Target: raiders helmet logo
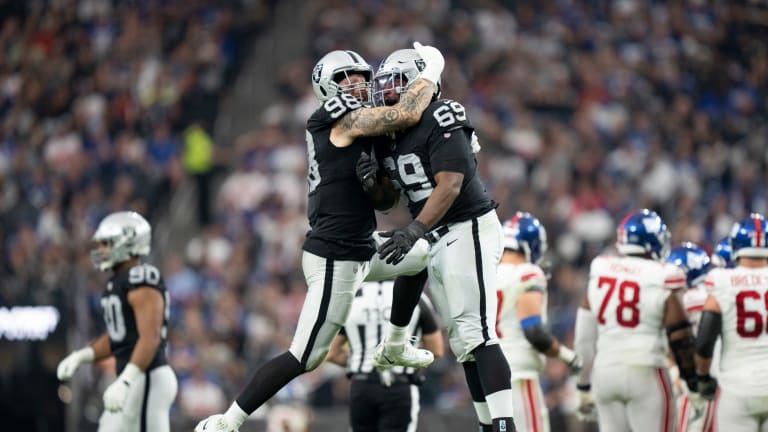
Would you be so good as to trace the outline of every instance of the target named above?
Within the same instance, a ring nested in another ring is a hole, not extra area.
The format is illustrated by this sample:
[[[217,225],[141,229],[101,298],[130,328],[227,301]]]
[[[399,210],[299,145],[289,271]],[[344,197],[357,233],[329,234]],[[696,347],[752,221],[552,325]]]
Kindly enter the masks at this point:
[[[419,72],[422,72],[425,67],[425,61],[422,59],[418,59],[414,61]]]
[[[312,78],[313,82],[318,83],[320,82],[321,75],[323,67],[323,63],[318,63],[315,67],[312,74]]]
[[[135,237],[136,235],[135,229],[133,227],[127,226],[128,227],[123,227],[123,234],[126,238],[131,239]]]

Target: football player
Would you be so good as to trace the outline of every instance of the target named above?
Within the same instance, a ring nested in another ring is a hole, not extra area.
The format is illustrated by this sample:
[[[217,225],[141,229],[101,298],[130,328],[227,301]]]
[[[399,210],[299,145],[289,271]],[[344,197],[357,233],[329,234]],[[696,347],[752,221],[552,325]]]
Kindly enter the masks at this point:
[[[415,369],[399,366],[383,371],[376,370],[373,361],[373,354],[383,335],[382,329],[388,325],[393,295],[393,281],[366,282],[357,290],[349,317],[342,331],[333,341],[327,360],[346,368],[351,381],[350,396],[350,416],[351,430],[355,432],[375,431],[404,432],[415,431],[418,425],[419,403],[419,388],[422,378]],[[406,337],[410,340],[421,341],[424,347],[438,357],[443,355],[443,338],[429,300],[422,294],[418,307],[414,311],[407,325]],[[425,269],[417,279],[424,285],[427,275]],[[344,347],[348,341],[348,349]]]
[[[707,273],[713,268],[709,255],[695,243],[686,242],[681,245],[672,249],[666,261],[677,266],[686,273],[686,289],[682,296],[683,302],[694,332],[698,325],[703,307],[708,294],[704,284]],[[682,393],[678,399],[677,406],[679,410],[678,432],[705,432],[713,430],[714,424],[714,404],[710,401],[706,401],[697,393],[697,389],[689,389],[683,385]]]
[[[735,267],[731,269],[717,268],[710,272],[705,283],[710,292],[703,307],[696,339],[696,365],[698,377],[698,388],[702,396],[710,400],[715,400],[716,408],[715,420],[718,430],[732,432],[755,432],[768,430],[768,369],[764,366],[768,360],[768,233],[768,226],[762,214],[753,213],[746,218],[734,224],[729,236]],[[711,365],[718,337],[722,337],[722,349],[718,381],[711,376]]]
[[[696,388],[693,354],[693,340],[689,322],[680,298],[671,291],[685,287],[686,276],[678,267],[662,262],[668,253],[669,233],[665,224],[656,212],[645,209],[627,215],[618,226],[616,247],[620,256],[599,255],[591,262],[587,292],[577,313],[575,350],[584,360],[584,367],[579,375],[577,388],[580,392],[579,412],[587,418],[594,417],[593,409],[596,404],[600,430],[609,431],[670,431],[676,427],[675,407],[672,388],[666,364],[664,330],[682,378],[690,388]]]
[[[717,243],[711,256],[711,261],[713,265],[717,267],[732,268],[734,267],[734,263],[732,259],[732,254],[731,249],[730,240],[728,236],[726,236]]]
[[[448,333],[451,349],[463,365],[474,400],[487,403],[491,416],[479,420],[489,427],[493,422],[493,430],[514,431],[512,400],[509,366],[499,345],[493,327],[496,320],[496,271],[502,250],[502,233],[494,202],[489,197],[477,173],[477,163],[473,153],[474,129],[463,106],[459,102],[439,98],[440,91],[434,88],[433,99],[416,126],[397,129],[388,145],[376,147],[376,157],[380,162],[382,171],[407,198],[413,221],[405,227],[382,234],[388,240],[378,247],[379,257],[393,263],[401,261],[420,238],[424,237],[431,242],[428,269],[431,295]],[[407,90],[423,71],[428,61],[420,52],[412,49],[394,51],[383,61],[375,76],[374,102],[380,106],[392,106],[403,101]],[[389,334],[376,350],[375,361],[379,367],[392,367],[393,352]],[[379,164],[371,164],[372,169],[378,169]]]
[[[437,49],[415,43],[414,48],[423,54],[425,62],[424,70],[408,89],[401,103],[388,107],[369,107],[372,68],[354,51],[333,51],[325,55],[314,67],[311,79],[315,95],[322,104],[308,119],[306,135],[308,156],[308,216],[311,229],[303,246],[302,266],[308,289],[290,349],[261,366],[225,414],[214,415],[200,422],[194,431],[236,432],[246,418],[293,378],[316,368],[325,358],[333,339],[346,321],[356,291],[370,271],[370,261],[376,250],[372,235],[376,224],[373,202],[359,182],[356,171],[357,162],[363,152],[371,153],[372,142],[363,137],[376,136],[417,123],[435,91],[445,61]],[[408,344],[408,359],[418,366],[429,364],[434,358],[427,350],[418,350]]]
[[[543,270],[537,264],[547,249],[547,238],[545,229],[538,219],[528,213],[519,212],[503,224],[504,234],[504,250],[498,270],[497,293],[499,304],[497,331],[501,346],[510,365],[514,403],[515,422],[530,431],[550,431],[548,411],[543,396],[539,380],[545,364],[544,356],[560,358],[574,374],[581,369],[581,359],[570,349],[560,343],[545,327],[547,319],[547,278]],[[478,411],[488,408],[479,406]]]
[[[99,421],[99,432],[126,431],[170,432],[169,411],[177,392],[177,378],[167,362],[165,352],[169,305],[168,294],[159,270],[150,264],[142,263],[139,257],[150,254],[151,226],[140,214],[126,211],[110,214],[101,221],[93,237],[98,247],[91,252],[92,263],[98,269],[112,274],[100,299],[107,331],[87,347],[74,351],[59,363],[57,373],[59,380],[69,380],[80,364],[99,361],[113,355],[116,359],[118,378],[103,392],[104,411]]]

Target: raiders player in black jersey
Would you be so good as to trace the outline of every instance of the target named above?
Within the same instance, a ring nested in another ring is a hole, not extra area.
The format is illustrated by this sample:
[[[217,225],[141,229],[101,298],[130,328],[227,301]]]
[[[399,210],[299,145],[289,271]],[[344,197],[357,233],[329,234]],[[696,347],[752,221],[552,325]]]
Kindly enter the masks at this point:
[[[104,412],[99,421],[99,432],[124,431],[170,432],[169,411],[177,392],[176,376],[166,360],[165,349],[169,307],[168,295],[159,271],[156,267],[140,262],[139,257],[150,254],[151,226],[139,213],[125,211],[110,214],[101,221],[93,237],[98,246],[91,253],[92,262],[98,270],[113,272],[100,299],[107,331],[87,347],[73,352],[60,362],[56,372],[60,380],[69,380],[81,363],[99,361],[110,356],[116,357],[118,377],[104,392]]]
[[[398,103],[388,107],[369,107],[372,69],[359,54],[352,51],[333,51],[322,58],[315,66],[312,75],[313,91],[322,104],[308,119],[306,135],[308,154],[308,214],[311,229],[303,247],[302,266],[308,289],[291,346],[288,351],[274,358],[261,367],[225,413],[212,416],[200,422],[194,431],[236,432],[248,416],[296,376],[315,369],[324,359],[334,338],[346,321],[356,291],[370,271],[370,261],[376,250],[372,235],[375,228],[374,205],[359,183],[355,168],[360,155],[371,150],[372,142],[362,137],[377,136],[416,124],[430,101],[445,62],[437,49],[415,43],[414,47],[424,56],[425,66]]]
[[[393,183],[407,198],[413,221],[406,227],[382,234],[389,239],[378,248],[379,256],[389,262],[399,262],[419,238],[426,237],[431,243],[428,266],[431,296],[448,330],[451,349],[464,367],[467,381],[477,409],[481,430],[506,431],[514,430],[509,366],[499,345],[494,329],[496,318],[496,270],[502,251],[503,232],[495,210],[496,204],[490,199],[477,173],[477,165],[473,150],[475,134],[464,107],[456,101],[436,98],[425,111],[418,125],[393,133],[390,145],[376,148],[376,156]],[[398,101],[402,92],[423,66],[423,58],[411,48],[394,52],[381,64],[375,77],[374,99],[377,105],[390,105]],[[388,345],[386,339],[376,352],[376,363],[386,363]],[[371,168],[376,171],[380,168],[375,165]]]

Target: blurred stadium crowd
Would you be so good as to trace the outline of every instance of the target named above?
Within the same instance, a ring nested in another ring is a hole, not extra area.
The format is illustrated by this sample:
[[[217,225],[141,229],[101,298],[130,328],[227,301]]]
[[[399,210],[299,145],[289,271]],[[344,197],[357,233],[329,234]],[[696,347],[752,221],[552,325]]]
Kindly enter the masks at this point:
[[[176,414],[197,419],[224,408],[255,366],[287,348],[305,292],[299,257],[305,231],[306,169],[304,122],[317,105],[310,87],[311,64],[331,49],[355,49],[374,65],[391,52],[416,40],[439,47],[447,59],[442,96],[462,101],[479,132],[481,174],[505,219],[519,209],[532,212],[546,225],[550,242],[550,325],[555,335],[570,345],[578,294],[584,290],[588,261],[611,244],[619,217],[640,206],[656,209],[671,226],[674,245],[686,239],[710,248],[748,210],[768,212],[768,104],[768,8],[759,3],[694,0],[672,2],[547,0],[534,3],[486,0],[316,0],[302,11],[309,25],[306,55],[280,70],[279,95],[254,123],[254,129],[232,142],[212,142],[219,101],[239,73],[249,42],[265,33],[273,2],[141,1],[131,2],[85,1],[1,2],[0,45],[0,306],[59,304],[67,329],[55,333],[51,350],[37,345],[22,351],[0,338],[0,405],[25,414],[23,381],[30,392],[57,392],[53,369],[68,347],[79,346],[101,328],[98,301],[104,279],[88,263],[88,238],[101,216],[128,207],[143,213],[158,227],[174,223],[167,207],[182,184],[208,185],[214,165],[222,172],[195,212],[200,229],[188,234],[177,251],[156,244],[155,262],[161,268],[173,301],[169,359],[181,382]],[[304,376],[279,393],[276,398],[320,408],[344,403],[343,375],[331,368]],[[428,370],[421,403],[440,409],[470,406],[461,370],[452,359],[442,359]],[[552,362],[544,382],[554,430],[563,430],[569,391],[565,366]],[[98,413],[103,374],[86,372],[83,416],[93,422]],[[381,230],[405,221],[403,211],[380,217]],[[29,385],[29,368],[42,371],[38,390]],[[60,413],[56,398],[51,398],[49,412]]]

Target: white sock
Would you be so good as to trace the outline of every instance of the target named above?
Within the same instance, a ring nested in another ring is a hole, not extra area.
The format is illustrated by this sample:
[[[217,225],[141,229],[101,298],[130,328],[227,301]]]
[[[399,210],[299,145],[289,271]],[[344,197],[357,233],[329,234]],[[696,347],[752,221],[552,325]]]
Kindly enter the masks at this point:
[[[472,401],[478,418],[479,423],[486,425],[492,425],[492,420],[489,408],[487,402],[476,402]]]
[[[390,324],[389,334],[387,338],[387,343],[390,345],[400,345],[405,343],[406,339],[406,333],[407,327],[403,327]]]
[[[498,418],[513,417],[513,404],[512,389],[504,389],[485,396],[492,419]]]

